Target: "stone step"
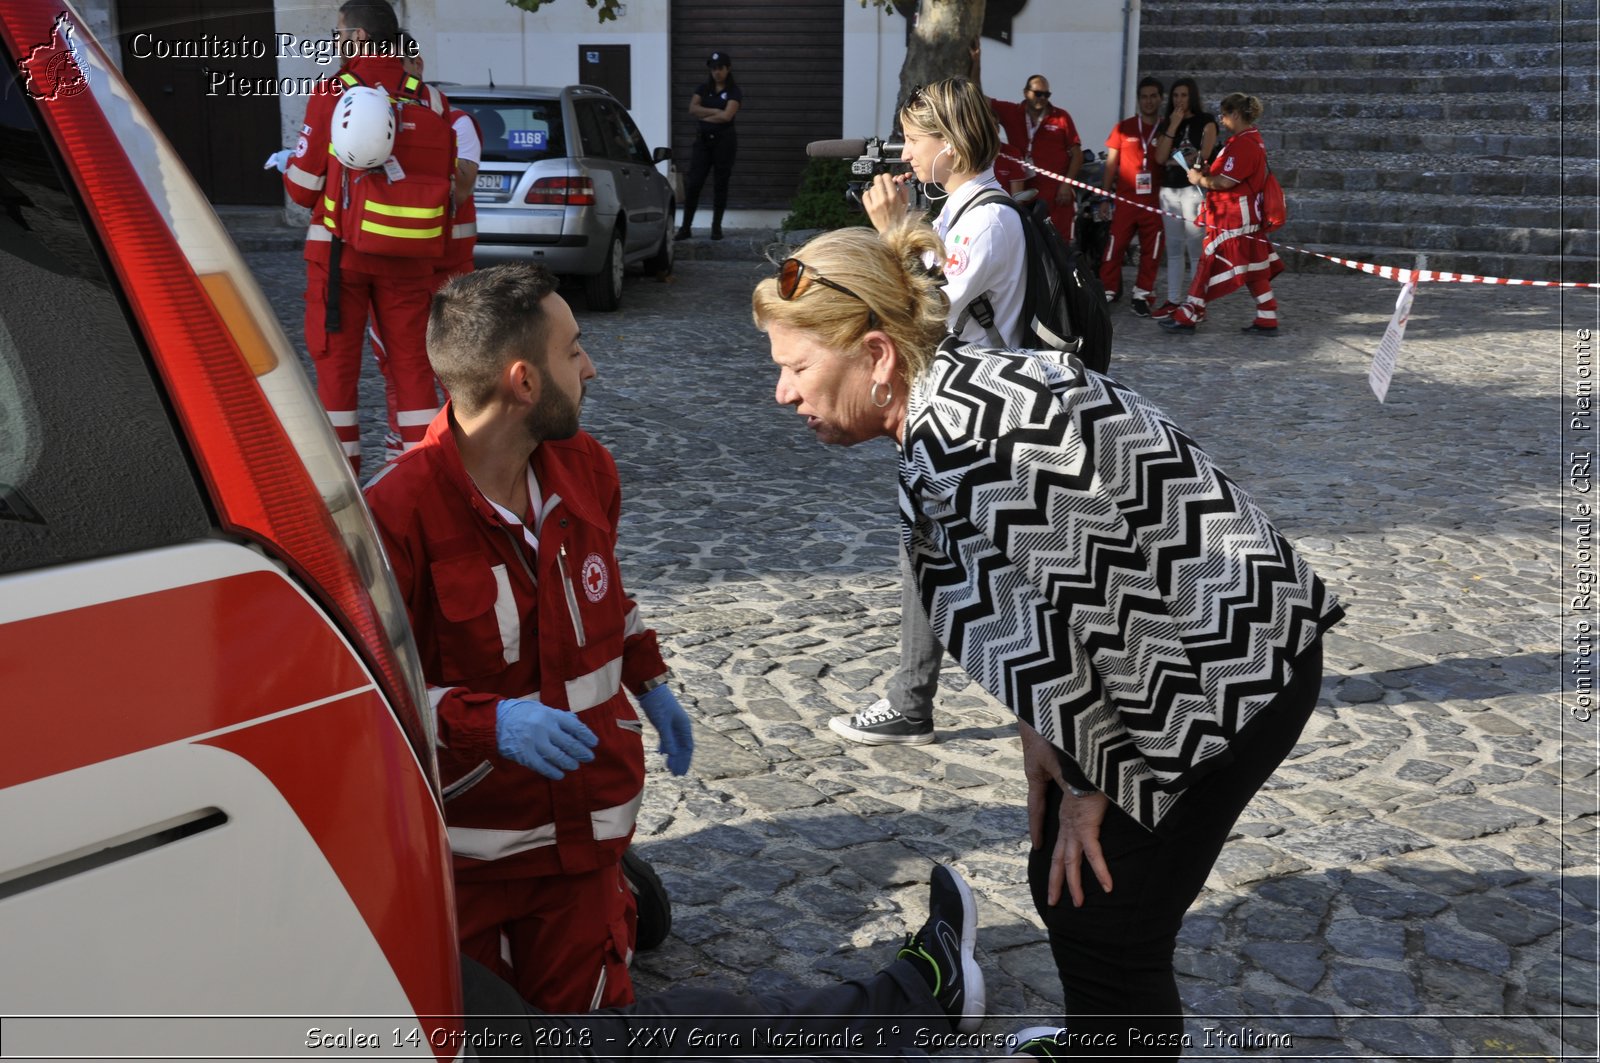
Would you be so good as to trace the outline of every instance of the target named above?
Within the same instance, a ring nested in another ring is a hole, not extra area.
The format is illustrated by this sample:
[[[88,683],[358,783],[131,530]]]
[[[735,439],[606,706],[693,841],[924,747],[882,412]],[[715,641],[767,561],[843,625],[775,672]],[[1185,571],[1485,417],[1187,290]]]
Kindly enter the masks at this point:
[[[1353,248],[1352,257],[1361,258],[1365,248],[1376,246],[1400,247],[1431,254],[1484,253],[1511,255],[1594,257],[1597,249],[1595,231],[1528,227],[1499,227],[1490,232],[1478,226],[1443,224],[1436,222],[1378,222],[1295,220],[1288,222],[1274,238],[1297,246],[1326,245]],[[1464,268],[1440,264],[1439,268],[1455,269]]]
[[[1436,193],[1482,197],[1564,196],[1579,200],[1600,194],[1600,168],[1593,159],[1583,161],[1552,159],[1516,160],[1516,164],[1487,159],[1467,160],[1416,155],[1396,155],[1355,158],[1344,152],[1297,152],[1270,159],[1283,187],[1313,190],[1344,190],[1368,193]]]
[[[1198,76],[1207,104],[1214,109],[1216,101],[1232,91],[1248,91],[1270,106],[1276,98],[1294,95],[1310,95],[1350,100],[1369,94],[1391,95],[1406,94],[1421,97],[1483,92],[1487,87],[1501,93],[1529,96],[1549,93],[1552,99],[1562,91],[1590,99],[1595,82],[1592,72],[1575,70],[1564,73],[1553,69],[1505,71],[1487,75],[1476,73],[1421,73],[1403,68],[1356,73],[1340,72],[1319,72],[1310,68],[1298,72],[1258,71],[1241,64],[1224,77]],[[1170,84],[1173,78],[1197,73],[1185,63],[1160,64],[1143,54],[1141,70]]]
[[[1471,93],[1442,96],[1419,96],[1413,92],[1384,95],[1366,95],[1347,98],[1316,96],[1282,96],[1272,101],[1272,115],[1283,118],[1330,118],[1455,120],[1484,123],[1505,121],[1556,122],[1564,120],[1584,128],[1592,128],[1600,109],[1594,99],[1562,101],[1559,96],[1535,97],[1494,93]]]
[[[1414,24],[1363,21],[1346,25],[1323,24],[1208,26],[1203,43],[1207,49],[1223,51],[1263,48],[1296,48],[1321,47],[1331,40],[1346,48],[1391,48],[1418,32]],[[1596,40],[1597,26],[1594,20],[1571,20],[1563,24],[1547,19],[1532,19],[1523,21],[1430,23],[1425,33],[1428,46],[1483,46],[1490,41],[1495,45],[1554,45],[1564,43],[1567,47]],[[1195,24],[1186,22],[1182,24],[1141,26],[1140,41],[1141,50],[1179,52],[1196,48]]]
[[[1464,227],[1547,228],[1557,230],[1594,230],[1600,227],[1600,207],[1591,200],[1567,200],[1560,197],[1507,197],[1496,199],[1458,195],[1417,193],[1378,195],[1285,186],[1289,212],[1295,222],[1345,221],[1353,224],[1439,222],[1443,220]]]
[[[1477,275],[1516,279],[1595,283],[1600,280],[1600,271],[1595,260],[1556,256],[1516,255],[1493,252],[1430,253],[1425,268]],[[1307,249],[1379,266],[1414,268],[1416,259],[1416,250],[1370,245],[1352,248],[1306,245]],[[1309,255],[1280,250],[1280,256],[1289,272],[1348,275],[1355,271],[1350,268]],[[1425,286],[1417,298],[1427,298]]]
[[[1319,121],[1313,122],[1284,120],[1282,125],[1274,125],[1270,113],[1264,117],[1260,131],[1269,154],[1281,151],[1395,152],[1421,154],[1461,155],[1463,168],[1471,166],[1475,155],[1495,155],[1515,157],[1542,156],[1560,157],[1563,145],[1559,124],[1551,123],[1549,132],[1513,133],[1498,131],[1475,131],[1443,129],[1438,124],[1420,123]]]
[[[1554,22],[1563,17],[1572,22],[1595,17],[1593,0],[1560,4],[1544,0],[1502,3],[1468,0],[1437,0],[1407,3],[1377,2],[1345,2],[1309,3],[1299,0],[1282,3],[1258,2],[1207,2],[1160,3],[1148,1],[1141,6],[1141,26],[1173,25],[1206,28],[1238,25],[1303,26],[1312,24],[1361,25],[1376,23],[1423,23],[1435,25],[1458,22]]]
[[[1439,74],[1455,71],[1532,72],[1556,71],[1561,61],[1561,46],[1555,42],[1504,46],[1490,39],[1474,47],[1434,47],[1431,43],[1406,46],[1395,40],[1386,46],[1370,48],[1318,45],[1293,48],[1272,46],[1235,49],[1213,48],[1210,41],[1190,41],[1186,47],[1162,48],[1141,46],[1142,66],[1167,70],[1187,67],[1197,76],[1214,71],[1225,71],[1238,80],[1249,81],[1259,74],[1276,71],[1383,72],[1402,70],[1426,74]],[[1506,92],[1502,86],[1478,84],[1477,91],[1492,87]]]

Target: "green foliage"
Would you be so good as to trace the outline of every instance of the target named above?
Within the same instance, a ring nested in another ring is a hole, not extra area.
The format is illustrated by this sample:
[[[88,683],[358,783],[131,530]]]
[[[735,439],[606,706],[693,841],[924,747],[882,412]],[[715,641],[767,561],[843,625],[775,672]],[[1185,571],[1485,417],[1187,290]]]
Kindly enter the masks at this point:
[[[619,0],[585,0],[591,9],[597,9],[597,18],[600,23],[616,20],[618,16],[616,11]],[[505,0],[512,6],[530,12],[536,12],[546,4],[555,2],[553,0]]]
[[[868,223],[865,214],[851,205],[845,195],[850,178],[850,161],[840,159],[810,158],[804,167],[799,187],[791,204],[791,211],[781,224],[782,230],[826,229],[830,230]]]

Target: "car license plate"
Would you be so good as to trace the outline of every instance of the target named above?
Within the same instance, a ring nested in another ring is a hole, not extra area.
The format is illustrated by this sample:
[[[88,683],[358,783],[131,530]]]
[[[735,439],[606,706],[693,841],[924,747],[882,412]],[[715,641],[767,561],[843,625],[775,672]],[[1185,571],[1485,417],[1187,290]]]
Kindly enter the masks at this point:
[[[510,174],[480,173],[476,176],[475,191],[480,192],[503,194],[510,191],[512,179]]]

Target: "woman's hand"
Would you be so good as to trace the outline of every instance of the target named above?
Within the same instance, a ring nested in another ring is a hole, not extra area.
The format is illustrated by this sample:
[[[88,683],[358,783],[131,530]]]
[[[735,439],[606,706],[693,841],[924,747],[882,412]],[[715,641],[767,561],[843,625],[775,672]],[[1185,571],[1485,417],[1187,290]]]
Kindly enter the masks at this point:
[[[1197,166],[1192,166],[1187,172],[1187,180],[1190,185],[1203,188],[1202,183],[1204,176],[1203,171]]]
[[[1060,827],[1050,870],[1047,900],[1052,907],[1060,902],[1064,881],[1075,907],[1083,905],[1082,864],[1086,859],[1102,890],[1107,893],[1112,892],[1112,880],[1099,843],[1099,830],[1109,804],[1106,794],[1096,791],[1077,798],[1063,789],[1060,813]]]
[[[878,174],[871,185],[863,190],[861,197],[863,207],[875,229],[881,232],[885,232],[903,223],[910,208],[909,192],[904,185],[907,175],[893,176],[886,174]]]
[[[1081,863],[1087,859],[1103,891],[1111,892],[1112,880],[1099,845],[1099,829],[1109,803],[1104,794],[1097,792],[1078,797],[1072,795],[1062,774],[1055,749],[1029,725],[1019,721],[1018,726],[1023,746],[1024,771],[1028,784],[1028,807],[1030,842],[1034,849],[1043,848],[1048,791],[1052,782],[1061,792],[1060,823],[1049,874],[1047,900],[1052,907],[1060,902],[1064,883],[1076,907],[1082,907]]]

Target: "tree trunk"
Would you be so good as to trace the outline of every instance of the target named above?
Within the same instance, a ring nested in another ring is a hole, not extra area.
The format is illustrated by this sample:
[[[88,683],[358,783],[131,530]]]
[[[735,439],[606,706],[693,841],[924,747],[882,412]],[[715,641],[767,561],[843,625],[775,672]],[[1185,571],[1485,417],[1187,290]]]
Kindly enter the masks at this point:
[[[920,0],[914,13],[908,14],[913,20],[907,54],[901,70],[896,116],[913,89],[947,77],[968,75],[971,62],[971,44],[981,36],[987,0]]]

